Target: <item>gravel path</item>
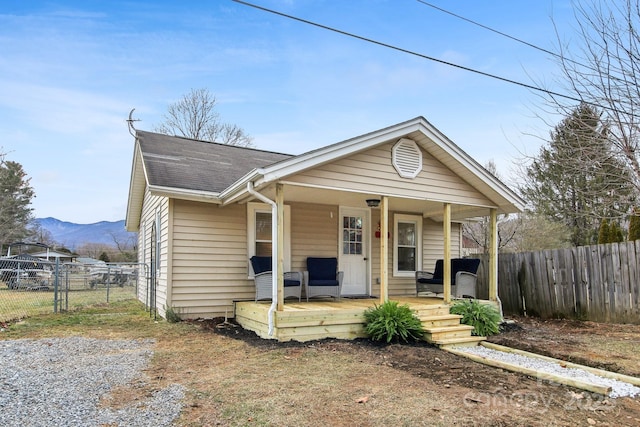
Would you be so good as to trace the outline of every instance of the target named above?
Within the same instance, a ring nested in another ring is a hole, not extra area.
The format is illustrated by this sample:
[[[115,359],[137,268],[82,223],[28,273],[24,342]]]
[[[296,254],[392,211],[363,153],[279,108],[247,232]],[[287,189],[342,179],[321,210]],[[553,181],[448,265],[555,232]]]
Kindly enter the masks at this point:
[[[0,425],[8,427],[71,426],[171,426],[181,410],[184,391],[181,385],[172,385],[156,392],[143,401],[126,402],[118,409],[99,407],[100,398],[109,393],[113,387],[126,385],[135,381],[144,382],[143,370],[147,365],[152,355],[153,340],[102,340],[72,337],[31,340],[18,340],[0,341]]]
[[[571,378],[593,384],[612,387],[609,397],[614,398],[627,396],[631,397],[640,396],[640,388],[629,383],[596,375],[585,370],[574,368],[564,368],[560,364],[540,359],[512,353],[491,349],[481,346],[474,347],[459,347],[458,350],[484,357],[536,370],[540,372],[549,373]]]

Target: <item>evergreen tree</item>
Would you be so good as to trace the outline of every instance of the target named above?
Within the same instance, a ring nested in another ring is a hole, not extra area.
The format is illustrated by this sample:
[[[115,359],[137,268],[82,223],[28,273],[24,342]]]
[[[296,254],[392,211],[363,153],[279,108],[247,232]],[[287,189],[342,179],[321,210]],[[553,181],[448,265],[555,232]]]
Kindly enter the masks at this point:
[[[31,202],[35,194],[33,189],[30,185],[30,180],[19,163],[5,160],[4,155],[0,154],[0,245],[4,246],[13,242],[23,240],[33,233],[29,228],[29,224],[33,220]]]
[[[597,243],[602,244],[609,243],[610,235],[610,228],[607,219],[602,219],[601,223],[600,224],[598,235],[598,239]]]
[[[104,262],[108,263],[110,262],[110,258],[108,254],[104,251],[99,255],[99,260],[103,261]]]
[[[539,155],[525,168],[524,183],[520,188],[521,193],[530,203],[534,212],[551,220],[565,224],[571,231],[571,243],[576,246],[594,243],[592,230],[597,230],[600,218],[622,218],[627,215],[635,196],[635,192],[628,172],[619,160],[612,152],[607,129],[602,123],[598,111],[592,106],[582,104],[556,126],[547,145],[541,148]]]
[[[610,226],[609,233],[609,243],[614,243],[623,242],[624,240],[624,236],[622,230],[617,222],[612,222]]]
[[[634,241],[640,239],[640,217],[636,211],[630,217],[629,222],[628,241]]]

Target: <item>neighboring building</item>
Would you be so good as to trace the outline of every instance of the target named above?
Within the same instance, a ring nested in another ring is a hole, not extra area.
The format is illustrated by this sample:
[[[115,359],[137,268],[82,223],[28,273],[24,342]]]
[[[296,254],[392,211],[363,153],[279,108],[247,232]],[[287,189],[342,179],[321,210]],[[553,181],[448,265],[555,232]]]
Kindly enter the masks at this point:
[[[517,195],[423,118],[417,118],[296,156],[137,131],[136,137],[126,218],[126,230],[139,232],[138,260],[152,266],[152,292],[140,283],[140,300],[151,302],[163,317],[168,307],[186,318],[234,317],[235,301],[254,300],[255,290],[249,259],[252,255],[270,254],[273,246],[283,248],[284,270],[304,271],[309,256],[337,257],[340,270],[345,271],[342,295],[415,295],[415,270],[430,270],[438,258],[463,256],[461,223],[471,218],[518,212],[525,205]],[[495,285],[488,298],[497,300],[497,257],[493,257],[493,266],[489,275]],[[284,212],[282,224],[272,221],[273,212]],[[273,236],[284,236],[283,241],[274,241]]]
[[[32,256],[37,257],[41,259],[53,262],[55,262],[57,258],[61,263],[68,262],[72,262],[76,260],[77,256],[69,253],[65,253],[49,250],[36,253],[31,253]]]

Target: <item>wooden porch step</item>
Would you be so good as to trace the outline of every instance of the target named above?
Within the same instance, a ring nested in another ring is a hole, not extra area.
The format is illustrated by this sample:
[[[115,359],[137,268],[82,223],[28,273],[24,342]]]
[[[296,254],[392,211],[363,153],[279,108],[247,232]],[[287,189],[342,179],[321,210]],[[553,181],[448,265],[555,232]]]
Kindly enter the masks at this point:
[[[481,342],[486,340],[486,337],[478,336],[470,336],[468,337],[450,338],[433,341],[432,343],[440,347],[450,347],[473,346],[478,346]]]
[[[448,305],[438,304],[436,305],[429,305],[413,306],[411,307],[414,311],[418,318],[427,320],[425,319],[432,317],[449,315],[450,311],[450,307]]]
[[[430,342],[434,342],[451,338],[457,338],[470,337],[473,327],[468,325],[463,325],[459,324],[455,326],[450,326],[430,328],[425,329],[425,339]]]
[[[435,328],[440,327],[453,326],[460,325],[460,320],[463,316],[452,314],[448,314],[444,315],[433,316],[423,317],[419,317],[421,321],[424,328],[425,329]]]

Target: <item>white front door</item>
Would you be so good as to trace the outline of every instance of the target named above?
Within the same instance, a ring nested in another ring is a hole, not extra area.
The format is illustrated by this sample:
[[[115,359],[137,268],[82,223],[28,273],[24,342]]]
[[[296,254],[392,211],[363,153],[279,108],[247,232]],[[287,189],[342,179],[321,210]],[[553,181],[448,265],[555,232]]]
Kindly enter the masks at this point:
[[[369,237],[370,235],[369,222],[370,213],[368,209],[348,208],[340,208],[341,219],[340,224],[340,257],[339,261],[340,265],[339,269],[344,272],[344,277],[342,287],[342,295],[369,295]]]

